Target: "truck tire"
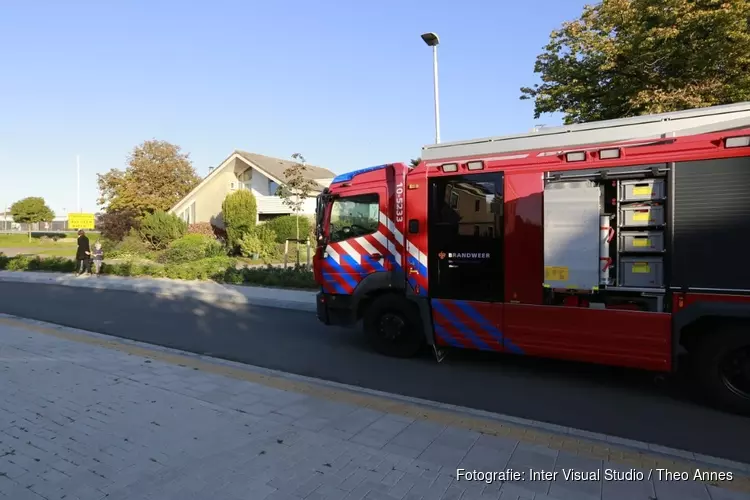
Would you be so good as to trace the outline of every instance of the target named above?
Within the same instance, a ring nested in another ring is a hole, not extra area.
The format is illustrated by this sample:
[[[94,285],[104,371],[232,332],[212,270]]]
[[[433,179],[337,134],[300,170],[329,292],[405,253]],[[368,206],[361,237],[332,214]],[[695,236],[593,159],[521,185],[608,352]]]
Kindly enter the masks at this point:
[[[728,411],[750,416],[750,326],[746,323],[718,323],[715,328],[711,328],[704,331],[694,347],[692,354],[696,377],[703,390],[703,394],[707,396],[714,405]]]
[[[367,308],[363,316],[363,326],[366,337],[373,348],[379,353],[390,357],[407,358],[417,355],[425,343],[420,321],[414,307],[405,299],[396,295],[384,295],[375,299]]]

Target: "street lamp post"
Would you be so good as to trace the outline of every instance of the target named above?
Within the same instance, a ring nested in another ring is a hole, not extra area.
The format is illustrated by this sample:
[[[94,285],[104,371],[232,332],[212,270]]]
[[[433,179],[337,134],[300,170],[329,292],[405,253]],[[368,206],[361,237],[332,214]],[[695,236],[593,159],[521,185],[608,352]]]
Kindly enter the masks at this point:
[[[433,55],[433,68],[434,90],[435,125],[435,143],[440,144],[440,124],[439,101],[438,69],[437,47],[439,44],[439,39],[437,34],[430,32],[421,35],[421,37],[428,46],[432,47]]]

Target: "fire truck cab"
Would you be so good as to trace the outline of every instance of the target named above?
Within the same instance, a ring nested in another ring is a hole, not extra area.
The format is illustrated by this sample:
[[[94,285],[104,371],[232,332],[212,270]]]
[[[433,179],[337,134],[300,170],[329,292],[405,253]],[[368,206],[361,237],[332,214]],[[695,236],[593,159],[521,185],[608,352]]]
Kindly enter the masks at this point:
[[[318,319],[328,325],[354,325],[360,323],[375,349],[389,356],[410,357],[428,345],[440,361],[448,349],[473,349],[614,365],[660,372],[675,372],[682,354],[687,354],[696,382],[713,403],[731,411],[750,413],[750,265],[746,262],[750,246],[750,102],[731,105],[536,130],[531,133],[424,146],[420,165],[386,164],[338,175],[318,199],[314,269],[319,288]]]

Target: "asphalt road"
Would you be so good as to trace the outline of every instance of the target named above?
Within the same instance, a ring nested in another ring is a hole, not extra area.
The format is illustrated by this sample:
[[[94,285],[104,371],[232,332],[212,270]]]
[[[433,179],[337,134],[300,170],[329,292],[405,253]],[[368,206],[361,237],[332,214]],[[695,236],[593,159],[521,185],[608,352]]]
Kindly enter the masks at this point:
[[[578,428],[750,463],[750,418],[718,412],[689,399],[689,386],[678,380],[656,385],[650,375],[621,369],[479,353],[453,353],[440,365],[427,355],[420,359],[402,360],[383,357],[371,352],[356,330],[324,327],[309,313],[270,308],[229,305],[220,307],[189,299],[173,299],[131,292],[16,283],[0,283],[0,312],[65,325],[308,376]]]

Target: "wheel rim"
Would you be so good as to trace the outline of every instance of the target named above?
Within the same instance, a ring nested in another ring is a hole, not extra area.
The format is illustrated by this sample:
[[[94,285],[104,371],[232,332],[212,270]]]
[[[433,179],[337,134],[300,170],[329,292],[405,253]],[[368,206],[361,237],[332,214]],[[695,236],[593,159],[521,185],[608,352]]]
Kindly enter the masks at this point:
[[[724,385],[737,395],[750,400],[750,345],[733,350],[724,357],[720,366],[720,372]]]
[[[400,314],[388,312],[382,315],[378,324],[378,332],[381,337],[392,342],[396,342],[405,337],[404,333],[407,327],[407,324],[404,318]]]

